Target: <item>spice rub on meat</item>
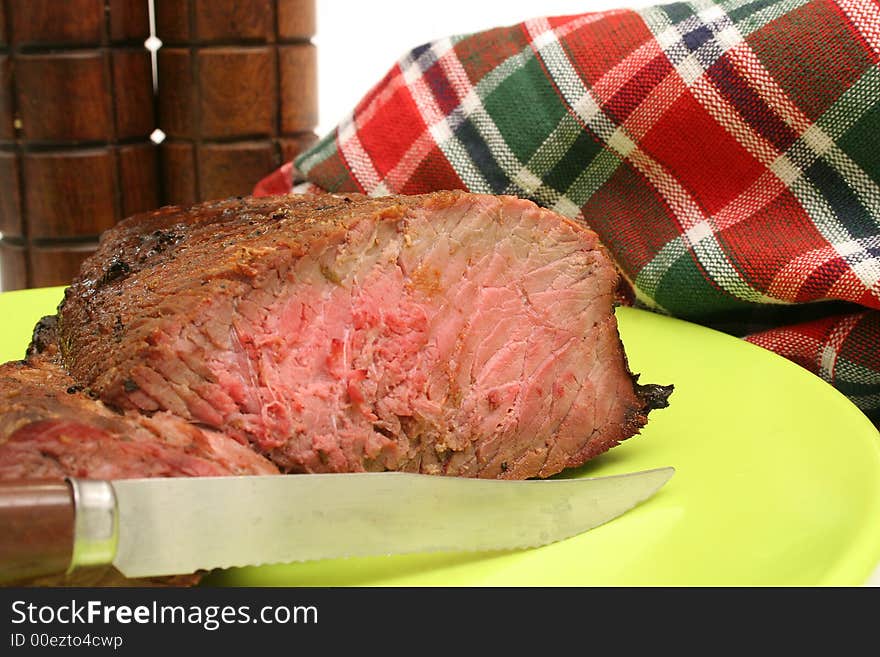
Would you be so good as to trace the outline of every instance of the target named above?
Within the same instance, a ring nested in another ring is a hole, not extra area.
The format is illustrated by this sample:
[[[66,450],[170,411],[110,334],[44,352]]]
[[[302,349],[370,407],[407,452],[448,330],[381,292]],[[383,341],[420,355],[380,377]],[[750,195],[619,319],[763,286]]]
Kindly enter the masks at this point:
[[[639,386],[628,368],[612,308],[617,272],[592,230],[522,199],[457,192],[378,198],[327,195],[234,199],[182,209],[168,208],[131,218],[110,230],[67,292],[58,316],[60,364],[73,383],[127,417],[176,418],[210,436],[224,435],[290,473],[399,470],[444,475],[503,478],[547,477],[596,456],[639,431],[652,408],[665,406],[671,387]]]

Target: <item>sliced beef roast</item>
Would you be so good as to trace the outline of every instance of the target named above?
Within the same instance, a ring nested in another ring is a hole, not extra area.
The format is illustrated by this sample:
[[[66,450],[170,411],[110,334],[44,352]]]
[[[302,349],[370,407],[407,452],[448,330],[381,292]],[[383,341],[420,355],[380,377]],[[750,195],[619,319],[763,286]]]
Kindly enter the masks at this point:
[[[39,367],[12,363],[0,366],[0,403],[4,411],[0,418],[0,479],[55,478],[70,476],[93,479],[118,479],[163,476],[212,476],[250,474],[278,474],[277,468],[264,458],[224,434],[195,426],[168,413],[146,416],[136,413],[117,414],[78,391],[75,383],[57,365],[45,364]],[[13,390],[19,391],[13,398],[9,393]]]
[[[67,293],[57,318],[62,370],[51,373],[125,414],[106,418],[136,429],[127,448],[139,448],[138,435],[164,436],[171,443],[149,442],[227,467],[257,467],[229,446],[229,436],[290,473],[395,470],[451,475],[508,478],[545,477],[580,464],[640,430],[651,408],[665,405],[670,388],[637,385],[627,366],[611,305],[618,275],[593,231],[521,199],[454,192],[406,197],[323,196],[251,198],[208,203],[186,210],[170,208],[130,218],[108,232]],[[200,474],[174,460],[165,474]],[[187,447],[171,444],[184,434]],[[17,441],[36,440],[26,431]],[[142,473],[157,467],[146,461]]]
[[[93,399],[58,364],[53,318],[47,318],[37,328],[27,359],[0,365],[0,480],[35,479],[60,479],[69,476],[92,479],[120,479],[140,477],[207,476],[277,474],[278,470],[271,462],[225,434],[196,426],[167,412],[146,415],[132,411],[120,413]],[[196,583],[198,576],[128,580],[112,568],[81,569],[70,575],[60,575],[20,581],[16,584],[93,586],[98,585],[171,585]]]
[[[93,399],[58,364],[52,319],[38,327],[26,361],[12,362],[0,366],[0,480],[41,478],[52,479],[68,476],[95,479],[118,479],[161,476],[212,476],[250,474],[278,474],[277,468],[269,461],[222,433],[197,426],[166,412],[147,415],[132,411],[120,413]]]

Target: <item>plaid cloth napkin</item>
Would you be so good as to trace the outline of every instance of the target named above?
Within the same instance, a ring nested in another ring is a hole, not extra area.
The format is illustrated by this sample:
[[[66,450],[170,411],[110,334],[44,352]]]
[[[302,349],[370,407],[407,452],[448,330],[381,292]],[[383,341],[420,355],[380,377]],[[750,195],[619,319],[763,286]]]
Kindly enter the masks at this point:
[[[733,333],[798,363],[840,389],[875,422],[880,420],[880,3],[869,0],[696,0],[647,8],[534,19],[514,26],[438,40],[406,53],[339,126],[307,152],[258,184],[255,194],[290,192],[294,170],[309,182],[303,188],[370,193],[419,193],[446,188],[522,196],[591,225],[609,248],[631,289],[633,304]]]

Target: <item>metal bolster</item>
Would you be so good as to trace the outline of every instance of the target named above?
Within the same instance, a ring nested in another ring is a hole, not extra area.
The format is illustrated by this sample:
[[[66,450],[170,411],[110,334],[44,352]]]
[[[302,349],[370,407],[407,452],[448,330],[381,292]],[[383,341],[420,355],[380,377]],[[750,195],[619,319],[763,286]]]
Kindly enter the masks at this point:
[[[68,574],[80,567],[112,564],[116,554],[118,539],[118,518],[116,497],[112,486],[109,481],[79,479],[68,477],[67,481],[72,490],[75,507],[75,520],[73,552]]]

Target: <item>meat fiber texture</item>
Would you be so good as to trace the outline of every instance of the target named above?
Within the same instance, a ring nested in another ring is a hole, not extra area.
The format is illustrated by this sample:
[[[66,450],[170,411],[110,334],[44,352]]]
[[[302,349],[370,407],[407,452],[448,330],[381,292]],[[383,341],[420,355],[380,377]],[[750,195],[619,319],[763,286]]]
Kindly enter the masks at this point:
[[[60,365],[53,318],[48,318],[38,325],[26,360],[0,364],[0,480],[35,479],[62,479],[68,476],[90,479],[117,479],[147,477],[204,476],[277,474],[278,470],[272,463],[226,435],[200,427],[165,412],[148,415],[135,412],[117,412],[89,396]],[[194,583],[199,577],[186,577],[128,580],[112,568],[95,568],[76,572],[70,576],[52,576],[18,583],[33,585],[160,585]]]
[[[0,366],[0,479],[74,476],[92,478],[377,471],[396,470],[440,475],[517,479],[548,476],[581,464],[640,431],[651,409],[665,406],[671,387],[640,385],[629,370],[613,312],[617,272],[592,230],[519,198],[442,191],[429,195],[375,198],[329,195],[232,199],[185,208],[171,207],[129,218],[104,234],[99,248],[67,290],[57,315],[40,322],[26,360]]]
[[[287,473],[401,470],[433,474],[509,478],[546,477],[582,463],[635,433],[645,422],[651,401],[629,373],[611,305],[618,275],[594,233],[526,200],[448,192],[422,196],[380,198],[319,196],[237,200],[204,205],[188,211],[169,209],[127,221],[109,232],[68,292],[58,318],[62,361],[73,378],[108,405],[145,414],[165,412],[247,443]]]

